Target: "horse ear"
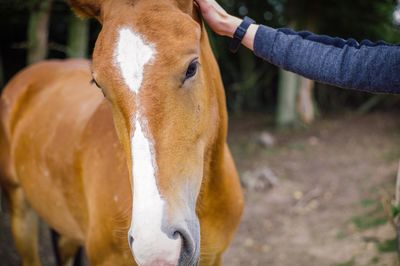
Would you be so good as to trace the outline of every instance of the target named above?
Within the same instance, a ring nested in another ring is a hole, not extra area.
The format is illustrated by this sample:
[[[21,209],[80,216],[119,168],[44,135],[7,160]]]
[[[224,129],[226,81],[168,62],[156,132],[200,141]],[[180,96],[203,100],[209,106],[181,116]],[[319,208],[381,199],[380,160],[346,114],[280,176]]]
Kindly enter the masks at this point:
[[[201,13],[200,8],[196,1],[192,0],[177,0],[178,6],[182,11],[188,14],[197,22],[198,22],[201,27],[202,28],[203,28],[203,24],[202,17]]]
[[[199,5],[198,6],[197,2],[193,2],[192,16],[195,21],[199,23],[202,28],[203,26],[203,24],[202,17]]]
[[[101,10],[102,0],[68,0],[68,2],[71,7],[78,16],[85,18],[94,18],[92,17],[99,18],[100,16]]]

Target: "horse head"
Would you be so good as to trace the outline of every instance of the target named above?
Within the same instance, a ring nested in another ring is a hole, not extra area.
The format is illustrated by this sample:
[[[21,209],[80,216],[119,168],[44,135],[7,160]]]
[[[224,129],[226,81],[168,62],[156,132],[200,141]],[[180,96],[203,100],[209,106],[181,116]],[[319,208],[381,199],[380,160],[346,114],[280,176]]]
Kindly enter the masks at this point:
[[[112,109],[115,128],[126,155],[132,189],[132,215],[128,238],[129,244],[136,262],[140,265],[196,265],[199,259],[200,249],[200,226],[197,212],[198,204],[208,167],[212,162],[210,155],[216,149],[223,149],[223,144],[215,146],[216,142],[224,138],[226,127],[226,115],[220,107],[223,103],[216,87],[220,87],[217,68],[208,43],[208,39],[191,0],[70,0],[70,4],[78,15],[97,18],[102,25],[93,54],[92,67],[93,79],[104,94]]]

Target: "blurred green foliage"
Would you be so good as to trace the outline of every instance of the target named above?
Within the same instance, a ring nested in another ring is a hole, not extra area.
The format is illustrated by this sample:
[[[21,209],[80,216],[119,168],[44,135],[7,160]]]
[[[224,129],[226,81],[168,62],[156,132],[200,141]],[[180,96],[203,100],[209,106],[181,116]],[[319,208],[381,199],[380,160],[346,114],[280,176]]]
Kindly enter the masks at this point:
[[[286,27],[290,25],[299,30],[310,30],[323,34],[345,38],[380,40],[395,43],[400,43],[400,32],[392,24],[392,13],[395,6],[394,0],[274,0],[254,0],[250,1],[230,0],[220,0],[219,2],[228,12],[241,17],[247,15],[253,18],[259,23],[274,27]],[[276,106],[278,75],[278,69],[270,64],[259,59],[246,49],[241,49],[237,55],[231,54],[228,50],[228,40],[210,32],[212,45],[219,63],[225,85],[229,110],[236,113],[244,111],[262,111],[273,112]],[[1,37],[0,50],[4,64],[5,80],[9,78],[24,66],[26,57],[24,46],[29,11],[35,1],[17,0],[0,0],[0,27]],[[357,108],[371,96],[365,93],[351,91],[332,89],[325,85],[318,84],[315,93],[317,105],[321,111],[333,111]],[[50,50],[49,57],[56,58],[62,58],[66,56],[63,48],[66,44],[67,28],[70,9],[63,0],[55,0],[53,6],[50,25]],[[91,21],[90,43],[92,48],[100,28],[96,21]],[[384,102],[392,107],[398,103],[398,98],[392,98]]]
[[[296,30],[307,30],[322,34],[344,38],[353,38],[357,40],[368,39],[374,41],[382,40],[392,43],[400,43],[400,31],[392,25],[392,15],[395,5],[395,0],[356,0],[352,1],[340,0],[260,0],[246,1],[220,0],[221,5],[232,14],[239,16],[247,15],[255,19],[258,23],[276,28],[294,26]],[[240,50],[239,55],[231,55],[227,48],[229,40],[218,37],[210,32],[213,47],[219,63],[227,92],[228,106],[231,111],[238,112],[243,110],[260,111],[274,111],[276,106],[278,79],[278,69],[259,59],[245,49]],[[328,85],[316,84],[316,102],[321,111],[332,111],[357,108],[372,96],[368,94],[352,91],[332,89]],[[383,102],[391,107],[398,103],[398,98]]]

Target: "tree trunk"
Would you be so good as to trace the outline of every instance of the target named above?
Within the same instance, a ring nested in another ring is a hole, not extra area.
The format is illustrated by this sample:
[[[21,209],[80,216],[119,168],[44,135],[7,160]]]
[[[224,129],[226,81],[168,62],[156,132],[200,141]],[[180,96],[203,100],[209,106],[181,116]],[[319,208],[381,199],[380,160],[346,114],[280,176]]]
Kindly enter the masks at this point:
[[[308,125],[312,124],[314,122],[316,114],[314,100],[314,90],[315,82],[304,77],[298,76],[299,81],[298,82],[298,90],[297,107],[298,117],[301,122]],[[317,25],[318,17],[314,14],[312,15],[308,15],[305,22],[305,28],[314,33],[317,29]],[[314,3],[313,7],[314,11],[319,9],[319,3]]]
[[[296,74],[284,70],[280,70],[278,90],[278,102],[276,120],[278,128],[282,128],[294,126],[297,123],[296,105],[297,88],[298,84],[298,78]]]
[[[30,64],[37,62],[46,58],[48,50],[48,24],[50,15],[52,0],[36,0],[32,2],[32,7],[29,20],[28,27],[28,33],[27,31],[28,39],[27,63]]]
[[[277,108],[276,119],[276,123],[278,128],[286,128],[295,126],[297,124],[298,120],[296,109],[296,100],[298,92],[298,78],[297,74],[280,69],[279,73],[278,96]],[[296,28],[298,21],[291,20],[288,24],[288,27],[292,28]],[[288,5],[288,15],[292,13],[294,5]]]
[[[67,56],[73,58],[86,58],[88,55],[88,50],[89,28],[89,20],[83,20],[79,18],[73,14],[71,14],[69,24],[68,46],[67,51]]]
[[[313,90],[315,82],[312,80],[305,78],[301,76],[298,76],[298,88],[297,107],[298,119],[299,117],[300,121],[308,125],[312,124],[314,122],[315,118],[315,112],[313,96]]]

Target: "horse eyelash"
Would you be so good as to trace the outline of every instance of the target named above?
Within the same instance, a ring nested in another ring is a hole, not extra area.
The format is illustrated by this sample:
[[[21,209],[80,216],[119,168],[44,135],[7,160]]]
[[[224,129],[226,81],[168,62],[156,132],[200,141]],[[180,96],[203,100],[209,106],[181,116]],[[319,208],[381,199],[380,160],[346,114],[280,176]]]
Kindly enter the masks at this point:
[[[95,84],[101,91],[104,97],[106,98],[105,92],[104,91],[99,85],[93,77],[90,82],[90,84],[93,84],[91,85]]]
[[[94,78],[93,77],[90,81],[91,86],[92,85],[95,84],[99,89],[100,87]]]

